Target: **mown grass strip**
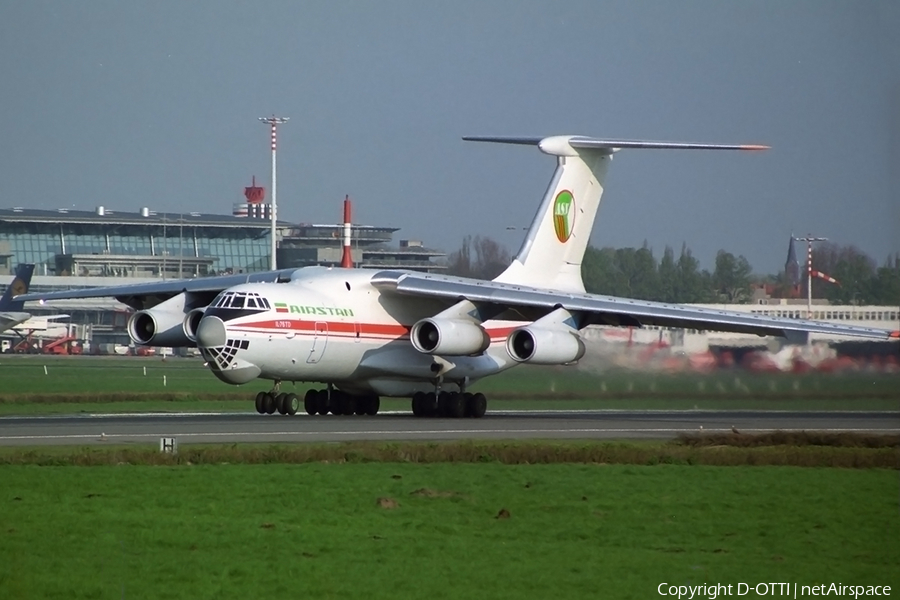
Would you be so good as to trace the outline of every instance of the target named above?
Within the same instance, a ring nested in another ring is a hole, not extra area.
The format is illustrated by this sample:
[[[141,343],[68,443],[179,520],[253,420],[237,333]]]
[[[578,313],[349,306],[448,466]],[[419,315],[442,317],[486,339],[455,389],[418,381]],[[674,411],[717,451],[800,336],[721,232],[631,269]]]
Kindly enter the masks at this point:
[[[708,374],[688,373],[638,372],[619,369],[594,372],[573,367],[549,367],[528,365],[481,380],[472,387],[496,398],[573,399],[586,397],[607,398],[653,397],[658,396],[681,398],[727,397],[756,398],[861,397],[894,399],[900,401],[898,374],[857,372],[792,374],[788,373],[756,374],[738,370],[724,370]],[[220,394],[241,393],[214,378],[200,359],[179,358],[99,357],[4,356],[0,361],[0,387],[4,397],[26,394],[56,394],[153,392],[158,393],[181,392]],[[257,390],[255,385],[239,387],[251,398]],[[297,390],[304,391],[310,386],[297,384]]]
[[[359,463],[332,463],[169,467],[120,466],[85,469],[25,466],[0,466],[0,589],[4,598],[387,598],[656,598],[659,583],[790,581],[815,584],[835,582],[889,585],[900,583],[900,528],[896,508],[896,473],[880,470],[658,466]]]
[[[231,402],[243,402],[246,406],[251,405],[247,393],[241,392],[237,393],[233,392],[218,393],[210,392],[168,392],[162,391],[118,392],[74,391],[67,393],[36,393],[0,394],[0,404],[18,404],[23,405],[46,404],[124,403],[135,402],[156,402],[177,403],[206,401]]]
[[[705,445],[701,443],[551,442],[455,442],[436,443],[398,442],[393,443],[355,442],[337,444],[255,445],[204,445],[182,446],[177,454],[160,453],[156,448],[119,447],[109,448],[84,447],[65,450],[55,449],[3,449],[0,453],[0,465],[77,466],[142,465],[178,466],[230,464],[383,463],[493,463],[513,465],[582,463],[593,464],[655,465],[660,464],[727,466],[780,466],[900,469],[900,453],[895,435],[876,445],[871,437],[868,445],[845,442],[835,445],[767,445],[748,443]]]

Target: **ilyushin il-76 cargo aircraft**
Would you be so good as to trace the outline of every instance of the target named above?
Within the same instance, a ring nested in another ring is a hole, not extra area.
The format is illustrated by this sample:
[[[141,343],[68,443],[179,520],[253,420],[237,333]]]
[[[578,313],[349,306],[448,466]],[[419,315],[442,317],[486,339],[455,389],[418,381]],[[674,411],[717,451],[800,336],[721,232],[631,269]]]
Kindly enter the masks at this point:
[[[493,281],[398,270],[310,267],[256,273],[18,296],[22,301],[111,296],[134,308],[127,331],[136,344],[177,347],[197,346],[215,377],[238,386],[261,378],[274,383],[255,395],[258,413],[294,415],[301,409],[300,397],[280,390],[283,382],[313,382],[325,385],[304,395],[302,407],[308,414],[377,414],[380,396],[409,397],[415,416],[482,417],[488,404],[484,394],[467,392],[470,383],[521,364],[562,365],[577,362],[586,351],[579,331],[591,324],[626,327],[654,326],[738,332],[791,338],[817,332],[888,340],[898,332],[707,309],[585,293],[580,268],[600,202],[608,166],[619,149],[763,150],[764,146],[608,140],[577,136],[557,136],[542,138],[470,137],[465,140],[537,146],[544,153],[556,158],[557,167],[521,247],[511,265]]]

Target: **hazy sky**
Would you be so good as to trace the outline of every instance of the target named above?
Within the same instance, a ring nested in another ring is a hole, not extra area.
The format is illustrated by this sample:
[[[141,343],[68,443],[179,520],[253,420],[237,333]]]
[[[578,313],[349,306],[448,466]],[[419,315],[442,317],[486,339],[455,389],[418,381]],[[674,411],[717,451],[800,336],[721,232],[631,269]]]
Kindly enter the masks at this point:
[[[492,235],[515,252],[523,232],[505,229],[528,225],[554,168],[554,161],[533,148],[464,143],[460,136],[578,134],[607,137],[772,145],[767,153],[628,151],[615,156],[592,240],[598,246],[639,246],[646,239],[656,252],[686,243],[708,268],[720,247],[746,256],[758,272],[775,272],[783,267],[789,233],[811,233],[859,247],[879,261],[900,249],[900,3],[892,1],[764,2],[443,1],[313,2],[0,0],[0,206],[46,208],[183,211],[229,214],[253,175],[268,186],[270,166],[268,131],[256,118],[274,113],[292,118],[279,132],[279,217],[298,222],[337,222],[345,193],[354,198],[356,222],[402,227],[399,234],[451,252],[466,234]]]

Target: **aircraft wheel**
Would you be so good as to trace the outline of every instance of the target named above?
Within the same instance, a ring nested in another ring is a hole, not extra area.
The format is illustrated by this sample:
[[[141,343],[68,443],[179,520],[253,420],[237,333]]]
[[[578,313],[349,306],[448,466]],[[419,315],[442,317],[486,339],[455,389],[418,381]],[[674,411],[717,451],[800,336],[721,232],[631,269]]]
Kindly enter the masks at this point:
[[[306,392],[304,399],[304,409],[309,415],[313,415],[317,414],[318,410],[317,397],[318,391],[311,389]]]
[[[282,415],[286,414],[285,400],[288,395],[285,393],[280,393],[275,396],[275,404],[277,412]]]
[[[296,415],[300,407],[300,402],[299,398],[296,394],[292,393],[288,393],[285,397],[283,403],[284,409],[286,415],[291,416]]]
[[[256,396],[255,401],[255,405],[256,411],[260,414],[265,414],[265,406],[264,401],[265,403],[266,392],[259,392]]]
[[[342,415],[341,404],[341,397],[343,396],[343,392],[336,390],[332,390],[329,397],[328,402],[328,409],[331,414],[336,415]]]
[[[443,414],[448,417],[453,418],[461,418],[465,416],[466,408],[465,400],[463,394],[457,393],[449,393],[445,401],[444,411]]]
[[[276,409],[276,400],[274,395],[270,393],[265,393],[265,398],[263,402],[264,412],[267,414],[273,414]]]
[[[480,418],[485,415],[487,406],[487,400],[485,395],[481,393],[476,393],[466,402],[467,414],[473,418]]]
[[[318,414],[323,415],[327,415],[329,411],[329,398],[327,390],[320,390],[316,392],[316,405]]]
[[[423,403],[423,416],[430,417],[438,416],[438,398],[436,394],[432,392],[426,394]]]
[[[365,414],[372,416],[376,415],[380,408],[380,397],[376,395],[371,395],[367,397]]]
[[[356,408],[358,400],[357,397],[352,394],[344,392],[339,402],[341,414],[346,415],[352,415],[356,412]]]
[[[448,401],[449,401],[450,393],[442,391],[437,396],[437,401],[436,416],[445,416],[449,414]]]
[[[370,397],[367,395],[360,396],[356,396],[354,406],[354,415],[362,415],[366,414],[366,411]]]
[[[473,403],[472,399],[474,395],[471,393],[467,392],[462,394],[464,402],[465,408],[465,417],[471,417],[472,415],[471,408],[472,410],[472,403]]]
[[[413,415],[416,417],[421,417],[425,416],[424,412],[423,412],[426,394],[422,392],[417,392],[413,395],[411,403]]]

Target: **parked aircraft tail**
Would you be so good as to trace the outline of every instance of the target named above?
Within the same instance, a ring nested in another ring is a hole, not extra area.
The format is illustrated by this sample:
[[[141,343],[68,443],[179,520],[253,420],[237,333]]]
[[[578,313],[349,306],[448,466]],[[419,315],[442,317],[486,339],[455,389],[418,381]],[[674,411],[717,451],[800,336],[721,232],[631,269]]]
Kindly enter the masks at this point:
[[[463,140],[539,146],[542,152],[557,157],[557,167],[522,245],[512,264],[494,281],[526,285],[568,292],[585,292],[581,274],[581,265],[599,207],[608,166],[615,152],[625,148],[666,149],[761,150],[768,146],[748,145],[720,145],[624,140],[607,140],[577,136],[555,136],[543,138],[508,137],[464,137]]]
[[[13,297],[27,293],[30,284],[35,266],[34,264],[19,264],[16,269],[14,277],[12,281],[7,287],[2,297],[0,297],[0,310],[7,311],[22,311],[24,308],[24,301],[16,301]]]

